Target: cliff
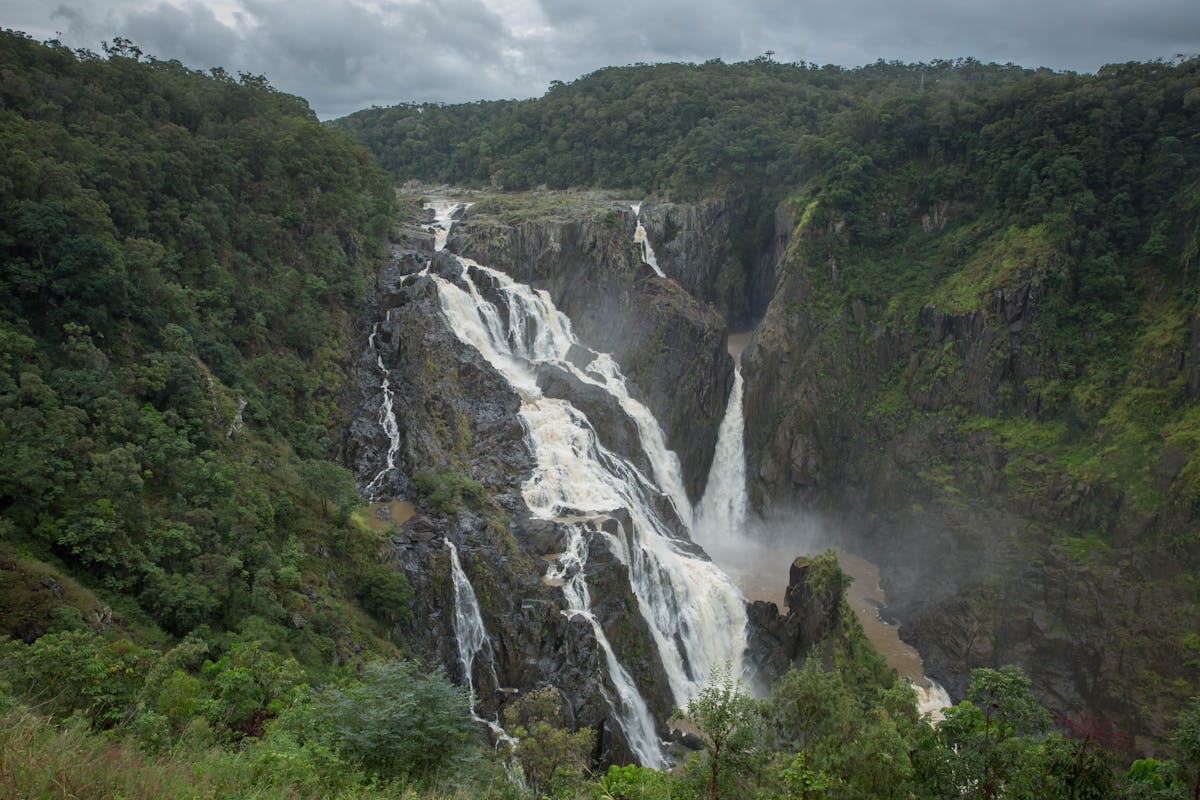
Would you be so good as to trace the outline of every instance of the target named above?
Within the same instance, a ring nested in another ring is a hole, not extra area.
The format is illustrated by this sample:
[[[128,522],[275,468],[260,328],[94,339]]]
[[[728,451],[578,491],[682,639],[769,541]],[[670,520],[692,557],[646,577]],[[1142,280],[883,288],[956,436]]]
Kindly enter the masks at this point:
[[[1186,379],[1193,316],[1179,312],[1178,286],[1146,293],[1144,318],[1159,321],[1131,334],[1125,382],[1101,391],[1079,377],[1061,338],[1063,309],[1079,268],[1067,252],[1009,230],[987,240],[987,256],[969,254],[920,298],[871,303],[844,289],[855,263],[830,256],[829,241],[847,237],[837,223],[819,226],[791,203],[778,214],[782,278],[742,363],[746,380],[746,446],[752,504],[769,517],[785,517],[795,505],[824,514],[835,539],[881,562],[891,606],[904,638],[919,647],[929,674],[960,697],[970,668],[1017,662],[1048,706],[1066,713],[1086,710],[1115,720],[1124,731],[1152,738],[1160,735],[1169,712],[1200,679],[1187,637],[1200,623],[1188,575],[1200,561],[1194,488],[1188,476],[1199,458],[1192,439],[1178,435],[1188,418]]]
[[[585,201],[566,195],[485,200],[471,207],[452,233],[447,247],[549,292],[556,306],[569,316],[579,337],[595,350],[612,353],[631,383],[631,391],[650,408],[666,432],[668,445],[681,459],[688,496],[698,502],[710,467],[717,432],[732,383],[732,361],[725,349],[726,327],[719,313],[685,289],[683,269],[667,271],[663,279],[641,262],[639,250],[633,243],[635,220],[629,205],[614,201]],[[703,227],[678,229],[677,237],[706,237],[711,234]],[[701,225],[703,215],[685,214],[685,218]]]

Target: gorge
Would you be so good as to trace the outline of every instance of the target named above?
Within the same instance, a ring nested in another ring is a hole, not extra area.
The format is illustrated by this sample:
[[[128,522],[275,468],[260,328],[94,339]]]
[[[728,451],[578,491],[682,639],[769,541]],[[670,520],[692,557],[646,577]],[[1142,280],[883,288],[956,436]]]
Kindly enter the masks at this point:
[[[259,76],[197,71],[117,43],[101,56],[0,33],[0,681],[0,796],[41,796],[89,785],[101,796],[438,798],[783,796],[1186,797],[1200,787],[1200,601],[1200,297],[1195,270],[1200,247],[1200,60],[1111,65],[1088,76],[961,60],[844,68],[770,61],[606,67],[532,100],[377,107],[328,123]],[[935,728],[917,714],[953,703]]]
[[[550,558],[554,588],[567,587],[574,599],[536,600],[584,617],[607,664],[603,698],[645,697],[644,704],[618,699],[609,704],[630,749],[645,763],[658,763],[645,715],[661,726],[669,709],[686,703],[714,664],[740,658],[740,647],[727,643],[706,651],[692,627],[700,620],[736,618],[731,601],[688,622],[677,613],[697,602],[695,591],[679,587],[663,596],[664,576],[690,556],[686,539],[695,539],[749,594],[765,584],[772,599],[784,595],[787,562],[826,546],[839,546],[879,563],[887,593],[889,623],[921,648],[933,680],[912,673],[930,711],[963,691],[967,670],[1004,651],[1018,658],[1052,707],[1128,714],[1128,696],[1104,693],[1123,684],[1119,667],[1080,662],[1092,632],[1068,622],[1073,667],[1044,655],[1058,636],[1029,626],[1012,639],[1017,617],[965,635],[962,603],[1007,570],[1014,570],[1033,551],[1001,536],[990,547],[1009,542],[1006,556],[979,548],[950,505],[909,484],[910,504],[931,503],[916,526],[911,511],[886,519],[860,513],[824,477],[816,484],[802,472],[839,463],[817,448],[831,446],[854,458],[855,445],[794,439],[778,409],[801,386],[780,357],[803,343],[804,315],[795,315],[794,221],[779,215],[765,269],[782,276],[759,329],[739,343],[745,352],[725,352],[726,326],[707,303],[744,308],[747,301],[716,295],[693,277],[717,256],[703,253],[704,243],[728,240],[705,206],[627,202],[595,196],[545,194],[528,200],[479,195],[470,210],[460,211],[442,250],[403,255],[410,263],[398,292],[416,298],[421,281],[437,281],[439,302],[457,337],[500,372],[519,397],[506,413],[519,415],[527,447],[521,503],[503,471],[478,461],[496,458],[464,447],[501,423],[468,404],[452,422],[458,445],[424,451],[409,464],[450,464],[493,489],[512,516],[509,547],[526,556],[526,586],[544,573],[538,562]],[[508,608],[494,608],[502,650],[532,651],[518,627],[535,600],[513,597]],[[571,684],[577,724],[600,724],[606,702]],[[635,552],[648,529],[670,545],[670,567]],[[832,421],[819,423],[803,436],[827,436],[852,424],[834,405],[820,408]],[[557,662],[542,677],[554,683],[578,667]],[[910,645],[896,644],[895,664],[914,663]],[[676,235],[648,250],[656,224]],[[596,477],[595,461],[620,476],[615,495],[611,477]],[[749,275],[725,283],[737,287],[756,285],[762,279]],[[591,452],[586,471],[563,459]],[[408,560],[410,580],[422,587],[419,562]],[[1040,606],[1034,615],[1073,613],[1060,606]],[[480,580],[497,581],[497,568],[477,568]],[[638,610],[638,622],[621,621],[620,607]],[[763,442],[787,432],[783,452]],[[508,275],[519,276],[544,289],[532,293]],[[782,491],[777,465],[782,465],[793,488]],[[537,203],[537,218],[523,217],[522,205]],[[495,543],[487,542],[479,557],[494,560]],[[803,402],[785,407],[789,416],[810,408]],[[737,426],[745,431],[745,452],[738,452]],[[657,254],[658,270],[644,263],[646,253]],[[594,343],[613,352],[611,358],[588,349]],[[680,282],[690,280],[702,299],[695,298]],[[674,456],[669,442],[687,442]],[[504,447],[515,449],[516,429]],[[397,327],[392,337],[413,338]]]

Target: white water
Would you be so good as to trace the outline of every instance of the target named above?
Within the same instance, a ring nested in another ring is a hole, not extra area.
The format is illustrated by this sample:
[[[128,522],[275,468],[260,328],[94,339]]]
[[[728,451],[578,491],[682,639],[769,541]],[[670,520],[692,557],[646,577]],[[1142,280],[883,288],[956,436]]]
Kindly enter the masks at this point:
[[[918,696],[917,709],[921,716],[929,715],[930,721],[936,723],[944,719],[944,711],[953,705],[952,700],[945,689],[935,681],[926,676],[925,678],[930,684],[928,688],[913,684]]]
[[[383,393],[378,419],[380,425],[389,439],[389,446],[386,456],[385,465],[366,487],[364,492],[371,502],[378,502],[383,498],[378,495],[379,484],[395,470],[395,459],[400,447],[400,435],[393,411],[394,396],[390,382],[390,372],[384,365],[382,354],[378,351],[376,343],[379,326],[376,322],[368,340],[370,349],[376,355],[376,364],[382,375],[380,387]],[[389,319],[385,313],[385,320]]]
[[[435,221],[430,225],[422,226],[428,231],[434,233],[435,241],[435,251],[440,251],[445,248],[450,230],[453,225],[455,214],[470,207],[473,203],[463,203],[442,197],[430,197],[423,207],[434,211]]]
[[[454,590],[455,602],[453,626],[460,658],[469,694],[471,715],[475,721],[487,725],[497,740],[515,744],[516,740],[509,736],[497,722],[482,718],[475,713],[475,694],[473,676],[474,663],[479,654],[486,649],[490,660],[489,664],[494,685],[499,687],[499,681],[495,668],[495,660],[476,596],[470,583],[462,568],[455,545],[448,539],[443,539],[450,553],[451,573]]]
[[[466,682],[472,697],[472,708],[474,703],[473,667],[475,659],[488,641],[478,602],[471,585],[462,568],[455,545],[448,539],[443,540],[450,553],[451,573],[455,597],[454,620],[454,631]]]
[[[571,524],[567,549],[550,568],[546,576],[549,581],[560,581],[570,616],[581,616],[591,624],[595,638],[604,652],[610,678],[618,694],[618,702],[613,708],[633,751],[638,754],[644,766],[660,769],[666,766],[661,747],[657,742],[653,718],[630,675],[620,663],[600,624],[590,610],[591,600],[585,577],[585,569],[588,556],[587,541],[589,526],[585,523]]]
[[[720,427],[704,495],[697,509],[695,531],[697,541],[707,549],[725,549],[731,541],[743,539],[748,506],[744,445],[743,380],[738,362],[734,372],[734,381]]]
[[[563,516],[602,515],[620,508],[628,509],[633,523],[625,538],[611,537],[610,545],[629,570],[631,586],[656,643],[677,705],[682,707],[703,688],[712,668],[731,662],[740,673],[746,626],[744,600],[730,579],[710,561],[697,556],[691,542],[678,540],[669,522],[658,515],[655,504],[666,495],[686,527],[693,516],[683,486],[678,458],[668,450],[660,427],[646,408],[628,395],[623,377],[610,357],[600,354],[582,371],[564,358],[575,341],[568,319],[555,309],[548,295],[511,280],[505,275],[463,258],[465,290],[435,274],[442,307],[459,339],[475,347],[512,385],[522,400],[521,415],[537,464],[522,493],[533,514],[549,520]],[[610,392],[637,424],[654,476],[648,476],[601,444],[585,415],[566,401],[543,396],[537,386],[535,370],[538,363],[550,363]],[[597,639],[610,661],[613,682],[623,694],[617,715],[643,764],[661,761],[661,750],[654,742],[653,725],[631,710],[644,704],[631,680],[625,690],[620,689],[620,670],[602,629],[595,625]],[[483,298],[470,274],[473,269],[495,281],[508,313],[507,323],[493,304]]]
[[[370,349],[375,354],[376,364],[382,376],[380,386],[382,398],[378,415],[379,424],[389,439],[389,444],[384,466],[365,487],[364,493],[372,503],[385,499],[379,494],[380,484],[396,470],[395,459],[400,447],[400,436],[394,413],[394,394],[390,381],[391,376],[376,345],[380,325],[376,322],[368,339]],[[422,226],[435,235],[435,252],[443,249],[454,221],[453,217],[460,211],[470,207],[471,203],[463,203],[435,196],[425,203],[424,207],[434,212],[435,220],[431,225]],[[385,322],[389,320],[390,310],[385,315]]]
[[[634,242],[641,246],[643,261],[651,267],[659,277],[665,277],[657,262],[654,251],[649,241],[647,232],[640,218],[640,210],[642,203],[631,204],[631,208],[635,214],[636,224]]]

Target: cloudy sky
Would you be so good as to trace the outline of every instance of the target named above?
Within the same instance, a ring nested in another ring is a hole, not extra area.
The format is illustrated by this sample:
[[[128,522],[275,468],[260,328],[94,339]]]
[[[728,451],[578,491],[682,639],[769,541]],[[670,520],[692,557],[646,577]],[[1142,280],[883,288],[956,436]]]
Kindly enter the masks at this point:
[[[366,107],[414,101],[453,101],[540,96],[552,80],[568,81],[602,66],[661,61],[746,60],[774,50],[776,60],[860,65],[881,58],[911,61],[972,56],[981,60],[1093,72],[1104,63],[1200,54],[1200,0],[739,0],[421,0],[0,0],[0,26],[22,30],[39,39],[57,37],[70,46],[100,50],[100,42],[124,35],[158,58],[175,58],[190,66],[265,74],[275,87],[306,97],[323,119]]]

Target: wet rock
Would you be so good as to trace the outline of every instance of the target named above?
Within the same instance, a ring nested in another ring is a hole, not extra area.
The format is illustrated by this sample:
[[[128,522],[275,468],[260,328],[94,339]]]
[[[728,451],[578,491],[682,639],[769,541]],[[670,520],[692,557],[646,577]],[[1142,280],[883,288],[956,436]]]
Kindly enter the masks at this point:
[[[768,687],[794,666],[799,666],[815,646],[842,633],[843,599],[847,578],[835,564],[831,570],[828,563],[818,563],[822,558],[797,557],[789,569],[789,580],[786,592],[787,613],[783,614],[774,602],[756,601],[748,604],[747,655],[756,679],[762,687]]]
[[[547,396],[566,400],[586,415],[602,445],[609,450],[627,459],[646,475],[653,475],[652,467],[641,443],[641,435],[636,423],[621,407],[618,401],[604,388],[583,380],[569,370],[554,364],[541,364],[537,371],[537,385]]]
[[[699,501],[710,464],[717,431],[732,382],[732,361],[725,349],[726,327],[718,312],[692,297],[678,281],[659,278],[642,264],[639,251],[632,243],[633,219],[627,205],[613,204],[606,212],[596,208],[564,208],[564,215],[512,224],[489,216],[469,213],[452,234],[459,252],[550,293],[555,305],[570,318],[576,334],[590,349],[613,354],[628,381],[631,393],[649,407],[666,432],[668,446],[679,455],[689,496],[693,502]],[[625,221],[617,227],[604,223],[607,213]],[[573,357],[582,361],[586,354],[577,351]]]

